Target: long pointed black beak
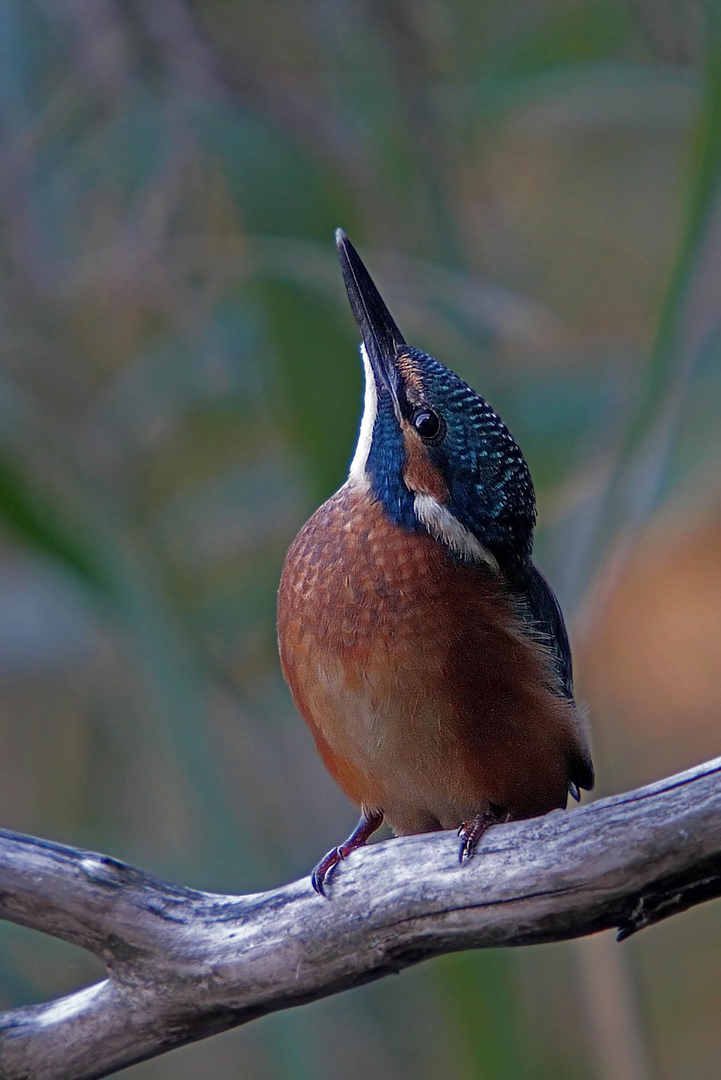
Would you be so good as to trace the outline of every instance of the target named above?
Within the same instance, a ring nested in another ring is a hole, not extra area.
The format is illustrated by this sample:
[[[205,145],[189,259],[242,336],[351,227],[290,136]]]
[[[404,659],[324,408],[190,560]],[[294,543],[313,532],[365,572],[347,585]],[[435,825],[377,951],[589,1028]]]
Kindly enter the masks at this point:
[[[396,325],[360,257],[341,228],[336,230],[336,241],[341,268],[351,307],[376,378],[382,379],[397,401],[398,387],[398,375],[395,360],[401,349],[406,347],[406,342]]]

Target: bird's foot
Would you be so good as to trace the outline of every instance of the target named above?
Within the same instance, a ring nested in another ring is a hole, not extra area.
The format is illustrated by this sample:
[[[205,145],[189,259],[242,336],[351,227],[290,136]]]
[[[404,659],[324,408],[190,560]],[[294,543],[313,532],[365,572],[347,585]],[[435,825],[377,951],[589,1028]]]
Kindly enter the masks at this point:
[[[335,867],[344,857],[341,851],[341,846],[338,846],[327,853],[315,867],[312,872],[311,877],[311,883],[315,891],[320,895],[326,897],[325,886],[326,881]]]
[[[357,826],[345,842],[327,853],[314,869],[311,876],[311,883],[315,891],[326,898],[325,886],[336,866],[355,850],[365,845],[370,836],[378,829],[383,822],[384,815],[382,811],[364,811]]]
[[[490,804],[487,810],[477,815],[469,821],[462,822],[457,834],[461,839],[459,854],[459,861],[462,865],[470,861],[480,840],[489,827],[509,820],[509,813],[494,804]]]

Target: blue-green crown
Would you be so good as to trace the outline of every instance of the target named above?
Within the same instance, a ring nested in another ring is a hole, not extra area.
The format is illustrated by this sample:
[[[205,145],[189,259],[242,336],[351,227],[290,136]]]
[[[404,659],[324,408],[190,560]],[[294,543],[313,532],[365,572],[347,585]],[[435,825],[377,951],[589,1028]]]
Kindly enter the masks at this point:
[[[412,347],[405,349],[419,375],[422,389],[411,402],[401,386],[398,396],[401,411],[409,420],[418,409],[426,407],[439,416],[442,427],[437,438],[428,440],[426,448],[429,458],[444,480],[448,491],[447,510],[495,555],[527,558],[531,553],[532,533],[536,518],[534,490],[528,467],[521,451],[506,426],[488,403],[455,374],[432,357]],[[412,529],[419,528],[413,506],[413,494],[404,483],[405,447],[399,420],[391,391],[381,385],[367,468],[373,492],[381,501],[392,520]]]

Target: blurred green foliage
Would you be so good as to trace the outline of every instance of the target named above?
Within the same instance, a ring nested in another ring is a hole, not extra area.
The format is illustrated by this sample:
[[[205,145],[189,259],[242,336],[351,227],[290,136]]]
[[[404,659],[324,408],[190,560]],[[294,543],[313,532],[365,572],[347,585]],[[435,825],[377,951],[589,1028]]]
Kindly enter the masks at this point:
[[[104,850],[192,885],[235,891],[262,889],[303,873],[347,830],[355,814],[326,776],[280,678],[275,646],[274,595],[285,549],[302,521],[342,481],[352,450],[362,394],[355,333],[335,261],[332,229],[341,224],[361,248],[407,339],[438,355],[499,407],[529,457],[542,507],[538,554],[570,613],[578,609],[611,546],[684,491],[704,500],[721,460],[718,267],[721,140],[721,38],[719,6],[637,0],[515,0],[501,5],[444,0],[0,0],[0,765],[2,825]],[[587,964],[569,947],[446,958],[390,981],[266,1021],[128,1071],[138,1077],[421,1078],[611,1078],[599,1041]],[[628,1080],[716,1076],[720,1037],[684,970],[721,938],[716,907],[624,947],[629,967],[615,972],[638,1006],[627,1019],[642,1050],[626,1059]],[[54,996],[99,974],[88,957],[5,925],[0,936],[0,996],[6,1006]],[[614,754],[598,761],[602,788],[614,786]]]

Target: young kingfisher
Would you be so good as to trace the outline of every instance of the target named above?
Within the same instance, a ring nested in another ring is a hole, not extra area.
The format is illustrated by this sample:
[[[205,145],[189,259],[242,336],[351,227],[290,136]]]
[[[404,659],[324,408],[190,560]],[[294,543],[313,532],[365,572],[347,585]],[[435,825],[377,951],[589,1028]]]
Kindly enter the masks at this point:
[[[307,522],[289,549],[281,578],[278,607],[279,646],[284,675],[330,773],[363,814],[351,837],[323,858],[311,875],[314,888],[323,896],[330,871],[386,821],[398,835],[458,828],[461,864],[468,861],[485,830],[493,823],[545,814],[593,786],[593,769],[584,727],[573,699],[571,655],[563,617],[556,597],[531,560],[536,511],[533,484],[522,452],[495,411],[452,371],[404,340],[354,247],[340,229],[335,236],[345,285],[362,340],[366,393],[359,438],[346,483]]]

